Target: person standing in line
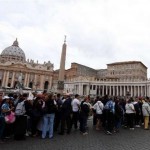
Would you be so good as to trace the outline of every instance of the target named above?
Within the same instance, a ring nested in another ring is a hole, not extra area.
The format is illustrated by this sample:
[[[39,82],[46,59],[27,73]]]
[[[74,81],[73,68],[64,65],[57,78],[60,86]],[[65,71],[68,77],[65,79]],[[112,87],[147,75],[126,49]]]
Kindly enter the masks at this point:
[[[87,129],[87,121],[89,114],[90,110],[89,99],[88,97],[84,97],[86,98],[81,102],[80,109],[81,107],[80,112],[80,131],[83,135],[87,135],[88,134]]]
[[[140,124],[140,120],[141,112],[139,103],[139,99],[137,98],[135,98],[135,101],[133,103],[135,110],[135,127],[141,127]]]
[[[56,99],[56,101],[58,108],[55,114],[55,119],[54,130],[57,131],[59,129],[61,120],[61,115],[62,103],[61,96],[58,92]]]
[[[27,114],[28,104],[27,100],[28,94],[24,93],[25,94],[21,95],[16,106],[15,111],[16,116],[16,120],[14,124],[14,139],[17,140],[25,140],[25,136],[27,129]]]
[[[51,93],[50,96],[49,94],[45,102],[45,106],[44,110],[45,108],[44,112],[45,110],[44,114],[45,113],[43,117],[43,122],[42,135],[42,139],[45,139],[46,137],[47,131],[48,129],[49,135],[50,140],[52,137],[53,139],[53,133],[54,123],[55,113],[57,109],[56,100],[55,102],[54,97]]]
[[[98,118],[97,120],[97,118],[96,109],[93,107],[92,111],[93,113],[93,125],[94,127],[97,123]],[[93,103],[93,106],[98,102],[96,101],[100,101],[98,100],[100,99],[99,96],[97,96]]]
[[[127,102],[125,106],[126,112],[127,122],[127,126],[129,126],[130,130],[134,130],[134,122],[135,110],[134,106],[132,102],[132,98],[130,98]]]
[[[14,111],[14,107],[10,105],[10,97],[6,96],[4,96],[3,99],[1,106],[1,111],[4,117],[9,114],[12,112],[10,111]],[[5,123],[5,126],[3,134],[4,134],[4,138],[10,138],[11,134],[12,134],[11,129],[12,131],[12,124],[9,124]]]
[[[71,128],[71,117],[72,109],[71,104],[72,100],[69,94],[68,94],[64,96],[64,101],[62,105],[61,112],[61,130],[59,134],[62,135],[64,135],[65,129],[65,125],[66,123],[67,130],[67,134],[70,134]]]
[[[112,98],[109,98],[109,99],[105,106],[104,107],[106,115],[106,131],[108,135],[112,135],[112,133],[114,126],[114,120],[115,108],[115,104]]]
[[[145,101],[143,100],[142,110],[144,119],[144,128],[145,130],[149,130],[149,121],[150,111],[150,107],[148,103],[148,98],[146,98]]]
[[[114,132],[119,132],[120,126],[121,128],[121,123],[124,113],[124,111],[120,103],[120,100],[117,98],[115,101],[115,116],[114,114],[115,118],[114,116],[115,120],[115,125]]]
[[[79,96],[80,95],[76,94],[74,99],[73,99],[71,104],[72,106],[72,110],[73,114],[72,119],[72,124],[74,124],[74,128],[77,129],[78,127],[79,116],[80,104]]]
[[[100,99],[97,99],[97,101],[94,105],[93,108],[96,112],[97,123],[96,124],[96,130],[100,130],[100,125],[102,122],[102,115],[104,107],[104,106]]]

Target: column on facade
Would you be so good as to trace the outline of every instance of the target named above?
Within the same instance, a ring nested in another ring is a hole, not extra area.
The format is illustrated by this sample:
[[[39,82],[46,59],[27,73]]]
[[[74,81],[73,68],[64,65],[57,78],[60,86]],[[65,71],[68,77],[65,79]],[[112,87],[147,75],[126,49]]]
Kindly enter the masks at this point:
[[[83,84],[81,82],[79,85],[79,95],[83,95]]]
[[[30,74],[26,73],[26,77],[24,78],[26,78],[24,84],[27,88],[29,84],[29,75]]]
[[[97,85],[95,85],[96,94],[97,96]]]
[[[146,91],[147,95],[145,95],[149,97],[149,85],[147,85],[147,93]]]
[[[11,83],[11,86],[13,89],[14,85],[15,72],[13,71]]]
[[[6,86],[5,85],[6,73],[6,71],[4,71],[3,76],[2,83],[2,87]]]
[[[37,74],[35,74],[34,77],[34,89],[37,90]]]
[[[51,89],[52,87],[52,76],[50,76],[49,83],[49,84],[48,88]]]
[[[6,78],[5,86],[8,86],[9,75],[9,71],[7,71]]]
[[[87,84],[86,87],[86,95],[89,95],[90,93],[89,89],[90,91],[90,84]]]
[[[27,79],[27,73],[25,73],[24,84],[24,86],[28,86],[26,85]]]
[[[44,88],[44,75],[41,75],[40,80],[40,89],[43,90]]]

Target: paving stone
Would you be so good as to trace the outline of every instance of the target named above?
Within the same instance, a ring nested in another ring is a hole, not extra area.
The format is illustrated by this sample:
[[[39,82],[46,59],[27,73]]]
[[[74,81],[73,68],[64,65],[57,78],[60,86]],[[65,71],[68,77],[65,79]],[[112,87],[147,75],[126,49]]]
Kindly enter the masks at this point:
[[[102,131],[96,131],[92,126],[92,119],[88,120],[89,128],[89,134],[85,136],[84,136],[78,132],[80,131],[75,131],[73,130],[70,135],[64,134],[66,135],[61,136],[56,133],[54,134],[54,138],[52,139],[40,139],[39,137],[35,138],[27,137],[28,138],[24,141],[18,141],[10,140],[3,144],[0,144],[0,150],[150,150],[150,131],[146,130],[146,131],[141,128],[135,128],[134,132],[129,130],[130,129],[121,129],[119,133],[115,133],[112,135],[107,135]]]

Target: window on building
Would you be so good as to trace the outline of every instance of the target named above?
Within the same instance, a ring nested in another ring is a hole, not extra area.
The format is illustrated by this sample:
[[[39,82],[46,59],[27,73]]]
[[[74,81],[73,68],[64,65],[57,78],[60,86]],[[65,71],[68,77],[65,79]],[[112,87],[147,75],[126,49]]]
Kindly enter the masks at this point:
[[[93,88],[93,90],[96,90],[96,85],[94,85]]]

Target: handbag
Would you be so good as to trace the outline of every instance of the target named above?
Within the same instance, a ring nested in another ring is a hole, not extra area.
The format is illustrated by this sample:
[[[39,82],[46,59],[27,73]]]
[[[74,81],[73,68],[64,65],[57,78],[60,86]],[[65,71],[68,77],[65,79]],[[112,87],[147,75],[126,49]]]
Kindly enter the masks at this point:
[[[15,113],[11,111],[10,114],[5,116],[4,119],[5,117],[5,122],[8,124],[14,123],[16,119]]]

